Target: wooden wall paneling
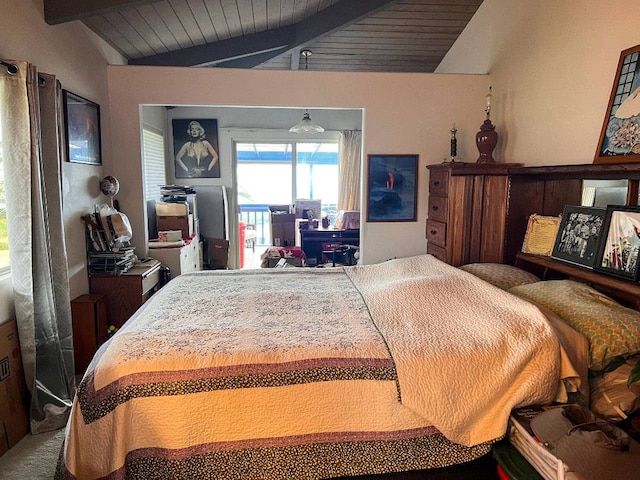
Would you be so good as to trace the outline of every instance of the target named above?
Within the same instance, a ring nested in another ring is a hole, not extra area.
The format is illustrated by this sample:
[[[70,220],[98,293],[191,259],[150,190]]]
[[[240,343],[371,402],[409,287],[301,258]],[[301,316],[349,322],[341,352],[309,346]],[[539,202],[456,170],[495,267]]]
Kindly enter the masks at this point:
[[[536,180],[523,176],[512,176],[510,180],[510,190],[508,202],[508,211],[506,219],[504,262],[513,265],[516,258],[516,253],[520,251],[522,246],[529,216],[534,213],[542,214],[543,210],[545,181],[541,180]]]
[[[449,251],[449,260],[452,265],[457,266],[467,263],[469,259],[470,243],[471,215],[467,212],[470,212],[472,207],[472,200],[473,178],[468,176],[451,176],[449,186],[449,212],[450,222],[447,226],[447,248]]]
[[[497,176],[485,176],[483,190],[484,194],[484,198],[480,205],[482,206],[481,231],[481,237],[478,243],[481,249],[479,257],[477,261],[485,263],[500,263],[504,262],[505,242],[506,224],[505,219],[507,215],[508,204],[509,178],[505,175]]]
[[[470,227],[469,250],[469,256],[466,260],[466,263],[474,263],[479,262],[482,254],[482,241],[483,219],[485,196],[485,180],[487,177],[480,175],[471,177],[473,181],[472,194],[472,198],[470,214],[471,214]]]
[[[581,205],[583,184],[582,179],[559,179],[557,180],[547,180],[545,183],[543,211],[538,213],[545,215],[556,216],[562,214],[565,205]]]

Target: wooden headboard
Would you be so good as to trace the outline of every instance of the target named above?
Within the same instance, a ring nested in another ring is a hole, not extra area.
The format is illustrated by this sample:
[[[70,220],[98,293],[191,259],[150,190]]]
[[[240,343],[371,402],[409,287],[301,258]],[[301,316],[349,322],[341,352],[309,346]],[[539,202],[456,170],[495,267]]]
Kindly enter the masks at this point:
[[[510,194],[505,237],[504,263],[515,265],[530,271],[545,279],[558,278],[569,278],[589,284],[623,304],[640,311],[640,284],[620,279],[549,258],[520,253],[528,218],[532,214],[556,216],[562,214],[565,205],[580,205],[582,200],[583,184],[585,180],[628,180],[627,197],[626,205],[638,205],[640,177],[640,164],[591,164],[536,167],[515,167],[509,169],[511,196]]]

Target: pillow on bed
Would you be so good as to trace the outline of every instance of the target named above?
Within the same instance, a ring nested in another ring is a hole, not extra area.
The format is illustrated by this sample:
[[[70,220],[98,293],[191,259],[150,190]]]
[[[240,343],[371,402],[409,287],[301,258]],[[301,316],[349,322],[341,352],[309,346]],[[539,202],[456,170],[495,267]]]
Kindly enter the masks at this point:
[[[570,326],[587,337],[590,348],[589,369],[602,370],[613,357],[630,355],[640,352],[640,312],[624,307],[605,295],[585,284],[569,280],[552,280],[514,287],[508,290],[514,294],[551,310]]]
[[[540,281],[538,277],[526,271],[510,265],[494,263],[473,263],[458,267],[462,270],[472,274],[502,289],[507,290],[513,287],[532,283]]]

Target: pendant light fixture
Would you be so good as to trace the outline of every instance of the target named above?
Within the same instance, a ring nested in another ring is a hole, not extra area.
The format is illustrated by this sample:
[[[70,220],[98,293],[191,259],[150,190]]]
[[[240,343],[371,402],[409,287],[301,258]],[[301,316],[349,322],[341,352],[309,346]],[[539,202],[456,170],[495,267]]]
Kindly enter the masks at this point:
[[[311,120],[308,110],[305,110],[302,120],[298,124],[291,127],[289,131],[292,133],[307,133],[311,134],[320,133],[324,132],[324,128],[320,126]],[[306,49],[301,51],[301,55],[305,58],[305,71],[308,71],[308,59],[312,54],[311,50]]]

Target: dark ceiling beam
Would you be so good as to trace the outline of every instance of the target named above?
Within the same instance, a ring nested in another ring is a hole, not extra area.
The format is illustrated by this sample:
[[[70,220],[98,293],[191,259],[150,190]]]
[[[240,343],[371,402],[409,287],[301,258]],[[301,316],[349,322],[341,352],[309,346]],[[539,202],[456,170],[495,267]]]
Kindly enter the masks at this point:
[[[129,65],[180,66],[215,66],[231,68],[251,68],[282,55],[298,54],[301,47],[335,31],[350,25],[371,14],[397,1],[398,0],[343,0],[294,25],[192,47],[130,60]]]
[[[177,66],[208,66],[222,60],[231,60],[242,61],[248,55],[262,58],[263,54],[268,60],[270,52],[280,52],[294,41],[295,31],[293,27],[289,26],[211,43],[129,60],[128,65]]]
[[[44,0],[44,11],[45,21],[50,25],[59,24],[75,20],[79,20],[125,7],[134,7],[159,1],[157,0]]]
[[[340,29],[345,28],[397,2],[399,0],[341,0],[341,1],[294,25],[295,31],[295,37],[292,43],[282,51],[275,50],[271,52],[271,56],[265,54],[244,57],[238,60],[231,60],[216,63],[217,67],[236,68],[253,68],[265,62],[281,56],[294,53],[304,47]]]

